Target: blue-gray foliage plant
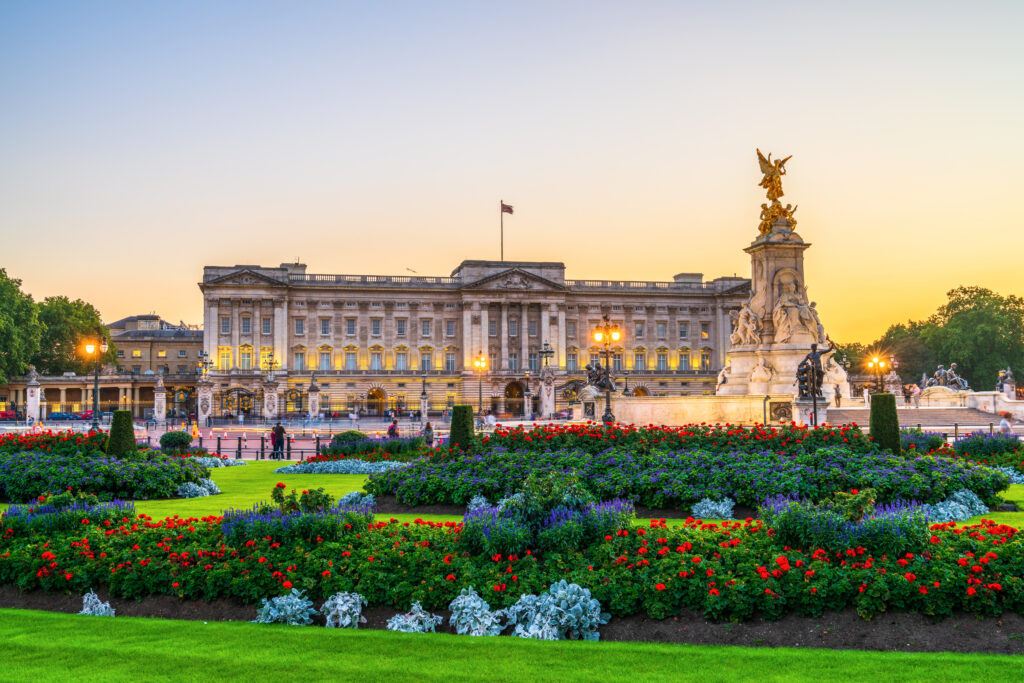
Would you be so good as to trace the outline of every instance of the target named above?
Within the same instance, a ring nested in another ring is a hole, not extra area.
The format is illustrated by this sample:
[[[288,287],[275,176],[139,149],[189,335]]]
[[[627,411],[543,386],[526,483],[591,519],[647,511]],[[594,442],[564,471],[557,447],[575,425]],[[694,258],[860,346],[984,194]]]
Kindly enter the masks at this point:
[[[720,500],[714,500],[706,496],[693,505],[691,513],[693,517],[700,519],[731,519],[733,515],[733,510],[735,506],[735,501],[727,497]]]
[[[387,630],[410,633],[420,633],[435,632],[436,626],[442,623],[443,617],[429,613],[423,609],[419,601],[415,601],[412,606],[409,613],[396,615],[387,621]]]
[[[201,479],[198,483],[190,482],[186,482],[179,485],[177,489],[177,496],[184,498],[201,497],[220,494],[221,492],[218,486],[210,479]]]
[[[331,628],[358,628],[359,624],[368,622],[362,615],[362,608],[368,604],[363,596],[357,593],[340,592],[331,596],[325,601],[320,610],[326,618],[326,627]]]
[[[313,602],[307,599],[302,591],[293,588],[289,595],[275,597],[269,600],[264,599],[253,623],[272,624],[278,623],[295,626],[312,624],[312,616],[316,615],[316,611],[312,608]]]
[[[247,465],[246,461],[238,459],[229,459],[217,457],[196,456],[191,458],[190,460],[203,466],[209,468],[218,468],[240,466]]]
[[[102,602],[94,591],[95,590],[91,590],[83,596],[83,608],[79,613],[80,615],[114,617],[116,612],[111,606],[109,602]]]
[[[376,501],[373,494],[366,493],[359,491],[351,491],[338,499],[338,506],[365,507],[372,509],[376,507]]]
[[[461,590],[459,595],[450,604],[448,609],[452,612],[448,622],[456,628],[456,632],[461,635],[480,636],[497,636],[504,628],[500,621],[504,613],[500,610],[491,612],[490,606],[475,592],[474,588],[470,586]]]
[[[589,590],[578,585],[563,580],[551,585],[548,591],[538,596],[526,595],[505,611],[510,626],[515,625],[512,636],[548,640],[586,640],[595,641],[599,639],[598,627],[610,621],[610,614],[601,611],[600,603],[592,597]]]
[[[275,470],[276,473],[289,474],[377,474],[410,466],[410,462],[384,461],[369,462],[357,459],[345,459],[343,460],[316,462],[306,462],[281,467]]]
[[[470,511],[490,507],[490,504],[486,497],[478,494],[472,497],[467,505],[467,510]]]
[[[1013,468],[1002,466],[992,468],[1007,474],[1010,479],[1010,484],[1024,484],[1024,473]]]
[[[941,523],[953,521],[963,521],[977,515],[986,514],[990,510],[976,494],[966,489],[962,489],[952,494],[944,501],[929,505],[923,505],[922,507],[930,523]]]

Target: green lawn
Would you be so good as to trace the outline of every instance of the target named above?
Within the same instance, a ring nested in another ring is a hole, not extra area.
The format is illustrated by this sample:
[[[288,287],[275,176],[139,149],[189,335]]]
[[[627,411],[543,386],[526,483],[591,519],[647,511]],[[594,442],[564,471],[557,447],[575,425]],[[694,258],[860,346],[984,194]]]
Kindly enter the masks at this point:
[[[508,638],[473,638],[469,636],[401,634],[382,631],[329,630],[321,627],[264,626],[245,623],[209,623],[121,617],[112,619],[21,610],[0,609],[0,642],[4,642],[3,681],[76,680],[102,681],[219,680],[346,680],[387,681],[618,680],[673,681],[698,678],[705,681],[882,680],[961,680],[1020,681],[1020,656],[904,653],[626,643],[542,642]]]

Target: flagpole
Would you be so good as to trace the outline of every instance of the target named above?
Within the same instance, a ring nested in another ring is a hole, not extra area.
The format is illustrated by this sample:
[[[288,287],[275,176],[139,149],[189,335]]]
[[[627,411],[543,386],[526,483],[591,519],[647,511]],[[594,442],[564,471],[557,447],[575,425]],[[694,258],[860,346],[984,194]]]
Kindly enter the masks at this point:
[[[500,260],[503,261],[503,216],[504,212],[503,207],[503,200],[499,200],[500,229]]]

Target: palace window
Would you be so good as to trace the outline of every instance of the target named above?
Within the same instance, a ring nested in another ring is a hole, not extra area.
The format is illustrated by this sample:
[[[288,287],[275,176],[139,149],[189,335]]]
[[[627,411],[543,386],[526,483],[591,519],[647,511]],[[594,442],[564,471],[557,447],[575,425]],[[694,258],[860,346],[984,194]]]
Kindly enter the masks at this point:
[[[136,365],[132,367],[132,374],[135,375],[140,375],[141,373],[141,366]]]
[[[498,333],[498,322],[495,320],[488,320],[488,335],[491,337],[496,337]]]
[[[577,355],[574,351],[566,354],[566,367],[567,371],[572,372],[577,371]]]
[[[139,349],[133,349],[132,352],[132,358],[141,358],[142,356],[142,351]]]
[[[406,331],[407,319],[396,319],[396,334],[400,336],[406,335]]]
[[[219,370],[225,371],[230,369],[232,364],[232,352],[229,346],[228,348],[221,348],[218,355],[219,359]],[[133,356],[134,358],[134,351]]]
[[[330,370],[331,362],[331,353],[328,351],[320,351],[319,354],[319,359],[318,370],[325,371]]]
[[[371,352],[371,370],[379,371],[382,370],[382,354],[379,352]]]
[[[245,316],[241,318],[241,333],[245,335],[251,334],[252,330],[252,321],[251,317]]]
[[[646,309],[642,306],[634,306],[634,312],[644,312],[645,310]]]
[[[399,371],[403,371],[407,370],[407,353],[403,352],[396,352],[396,358],[395,369]]]
[[[320,332],[321,336],[326,336],[330,335],[331,331],[331,323],[330,319],[325,318],[320,320]]]
[[[508,323],[509,336],[518,336],[519,324],[518,320],[510,320]]]
[[[658,339],[665,339],[667,335],[667,323],[663,322],[657,322],[657,333]]]
[[[700,361],[700,367],[701,371],[706,372],[711,371],[711,353],[708,349],[701,352]]]
[[[345,369],[348,371],[357,371],[357,352],[346,352],[345,357]]]
[[[240,352],[239,357],[240,369],[245,370],[252,370],[252,350],[243,348]]]
[[[454,337],[456,333],[456,324],[454,320],[446,320],[445,323],[445,333],[447,337]]]
[[[421,356],[420,371],[431,371],[433,368],[432,353],[428,351],[429,352],[421,352]]]
[[[456,369],[456,354],[453,352],[447,352],[445,355],[445,370],[448,372],[454,372]]]
[[[678,335],[680,339],[684,339],[688,337],[688,322],[678,322]]]
[[[166,350],[161,349],[157,351],[157,358],[166,358],[167,354]]]
[[[427,319],[425,320],[421,320],[421,336],[426,337],[431,336],[432,332],[432,320]]]
[[[177,353],[178,358],[186,358],[187,356],[187,350],[183,349],[179,349]]]
[[[295,352],[293,357],[294,363],[294,369],[301,372],[305,370],[305,352]]]
[[[348,318],[345,320],[346,330],[346,336],[355,336],[356,332],[356,319],[352,318]]]
[[[222,316],[220,319],[220,333],[225,335],[231,333],[231,318],[228,316]]]
[[[612,354],[612,366],[614,371],[622,372],[623,368],[623,356],[621,352],[617,352]]]
[[[575,340],[577,333],[577,325],[576,321],[567,321],[567,339]]]
[[[382,320],[378,318],[371,319],[371,336],[380,336],[382,327]]]
[[[538,371],[539,367],[539,358],[537,352],[530,352],[528,358],[529,369],[532,373]]]
[[[124,358],[125,354],[123,349],[118,349],[116,353],[117,358]]]
[[[635,338],[640,339],[644,337],[644,322],[635,322]]]
[[[530,337],[537,337],[537,321],[530,320],[532,321],[528,321],[528,333]]]
[[[176,366],[176,373],[179,374],[186,374],[188,371],[188,366],[184,365],[180,365]]]
[[[668,364],[667,353],[659,352],[657,355],[657,370],[663,372],[668,370]]]
[[[690,353],[688,349],[681,349],[679,352],[679,358],[678,369],[681,371],[688,371],[691,369],[690,360]]]
[[[272,335],[272,318],[268,317],[263,317],[261,320],[261,333],[264,335]]]
[[[508,361],[509,359],[509,366],[510,370],[514,372],[519,370],[519,361],[518,354],[513,352],[509,354]]]
[[[641,352],[636,352],[634,355],[634,369],[638,371],[646,370],[646,358],[645,353]]]
[[[294,333],[297,335],[304,335],[304,327],[305,319],[301,318],[296,318],[294,322]]]
[[[706,322],[702,322],[700,325],[700,335],[702,340],[706,340],[710,338],[710,323]]]

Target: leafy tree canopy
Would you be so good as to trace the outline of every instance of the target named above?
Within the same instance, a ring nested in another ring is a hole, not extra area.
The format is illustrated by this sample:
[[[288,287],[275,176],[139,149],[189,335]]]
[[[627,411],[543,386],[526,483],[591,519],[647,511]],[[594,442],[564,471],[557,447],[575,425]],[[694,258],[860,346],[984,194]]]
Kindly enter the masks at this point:
[[[31,296],[21,291],[21,280],[8,277],[5,269],[0,268],[0,384],[6,384],[12,376],[20,375],[26,372],[31,359],[38,349],[43,328],[38,319],[37,308]]]
[[[95,361],[95,357],[87,357],[84,348],[87,343],[97,343],[102,339],[109,343],[109,333],[101,322],[99,312],[90,304],[79,299],[71,300],[65,296],[47,297],[39,306],[39,319],[44,327],[39,349],[33,361],[40,373],[50,375],[57,375],[69,372],[84,374],[91,370]],[[107,363],[116,356],[112,346],[102,361]]]

